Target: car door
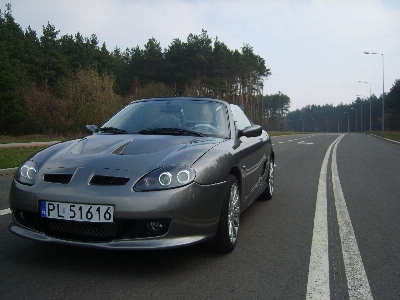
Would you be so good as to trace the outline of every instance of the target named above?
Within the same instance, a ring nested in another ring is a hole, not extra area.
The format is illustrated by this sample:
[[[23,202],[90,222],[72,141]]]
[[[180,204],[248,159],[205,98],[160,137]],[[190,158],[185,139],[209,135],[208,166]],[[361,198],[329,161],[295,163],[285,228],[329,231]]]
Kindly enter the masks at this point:
[[[245,203],[252,200],[252,192],[254,192],[260,183],[260,179],[263,175],[265,171],[265,163],[267,159],[266,154],[266,140],[263,136],[251,137],[242,136],[238,138],[238,148],[236,149],[239,161],[239,165],[242,176],[242,199]],[[235,124],[238,130],[242,130],[252,125],[252,123],[238,106],[231,106]]]

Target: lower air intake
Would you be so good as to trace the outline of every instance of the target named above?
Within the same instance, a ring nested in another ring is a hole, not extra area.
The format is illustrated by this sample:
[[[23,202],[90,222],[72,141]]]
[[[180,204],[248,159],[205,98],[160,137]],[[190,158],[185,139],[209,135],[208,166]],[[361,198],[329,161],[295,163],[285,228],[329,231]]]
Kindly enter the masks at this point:
[[[117,233],[117,227],[115,223],[110,224],[96,223],[79,222],[69,221],[50,219],[44,219],[42,225],[44,231],[47,235],[52,236],[59,238],[66,239],[86,241],[110,241],[114,238]]]

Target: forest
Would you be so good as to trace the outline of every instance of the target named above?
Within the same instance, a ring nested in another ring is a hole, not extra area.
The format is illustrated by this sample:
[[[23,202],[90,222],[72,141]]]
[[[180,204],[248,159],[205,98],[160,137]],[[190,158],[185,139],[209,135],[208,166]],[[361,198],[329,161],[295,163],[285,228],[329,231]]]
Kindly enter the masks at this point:
[[[311,105],[289,112],[286,116],[286,127],[288,131],[301,132],[361,132],[382,131],[382,104],[384,100],[384,131],[400,131],[400,80],[396,79],[388,94],[386,91],[383,100],[381,96],[372,95],[369,97],[358,97],[350,104],[341,104],[337,106],[329,105]]]
[[[87,38],[80,34],[60,36],[54,25],[48,23],[40,36],[29,27],[23,31],[12,15],[11,5],[7,3],[5,12],[0,15],[0,94],[0,134],[11,134],[48,133],[63,134],[79,132],[85,128],[85,124],[95,124],[100,125],[124,106],[132,101],[146,97],[169,96],[193,96],[219,98],[228,102],[241,105],[256,123],[263,123],[263,107],[266,100],[262,95],[263,81],[272,73],[266,66],[264,59],[254,53],[253,48],[249,45],[243,45],[240,50],[231,50],[217,38],[211,39],[205,29],[198,35],[190,33],[185,42],[175,38],[166,49],[162,49],[159,42],[151,37],[142,49],[138,46],[123,50],[116,48],[109,53],[104,42],[101,46],[95,34]]]
[[[122,50],[117,47],[112,51],[107,50],[105,41],[101,46],[95,34],[84,38],[79,32],[74,35],[68,34],[60,36],[59,32],[52,24],[43,25],[43,32],[39,35],[29,27],[23,30],[12,16],[11,3],[0,14],[0,135],[43,134],[69,135],[83,132],[86,124],[100,125],[128,103],[142,98],[164,96],[192,96],[218,98],[242,106],[253,121],[269,131],[334,132],[338,127],[340,131],[355,131],[380,130],[382,119],[382,95],[378,98],[374,95],[365,99],[358,98],[351,104],[317,106],[312,104],[290,113],[290,97],[283,93],[263,95],[264,82],[272,74],[264,59],[255,53],[251,45],[245,44],[239,49],[231,50],[217,37],[211,39],[204,28],[199,35],[190,33],[185,42],[175,38],[165,50],[155,38],[150,38],[142,48],[138,46]],[[389,130],[400,130],[400,81],[396,80],[390,92],[385,94],[385,127]],[[369,112],[371,102],[371,118]]]

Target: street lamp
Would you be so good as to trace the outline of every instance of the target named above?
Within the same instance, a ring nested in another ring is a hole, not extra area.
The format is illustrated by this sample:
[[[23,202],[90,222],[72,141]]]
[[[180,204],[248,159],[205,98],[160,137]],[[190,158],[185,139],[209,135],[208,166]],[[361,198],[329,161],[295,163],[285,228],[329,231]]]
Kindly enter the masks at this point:
[[[355,131],[357,134],[357,107],[355,108],[351,108],[351,110],[355,109],[356,113],[355,126]]]
[[[371,115],[372,105],[371,90],[371,84],[370,82],[358,81],[360,83],[369,83],[370,85],[370,99],[369,97],[370,101],[370,133],[371,131]]]
[[[303,121],[303,133],[304,131],[304,119],[300,119],[298,120]]]
[[[334,116],[338,117],[338,134],[339,132],[339,115],[335,115],[334,113]]]
[[[360,108],[361,113],[361,117],[359,118],[361,118],[360,127],[360,129],[361,127],[360,132],[362,132],[362,97],[361,99],[362,95],[356,95],[356,97],[359,97],[361,101],[361,103],[359,103],[361,106],[361,110]]]
[[[382,102],[382,136],[384,133],[384,54],[376,53],[364,52],[364,54],[378,54],[382,55],[382,59],[383,75],[383,85]]]
[[[349,113],[347,112],[343,112],[348,115],[348,134],[349,132]]]
[[[315,123],[315,127],[314,128],[316,133],[316,119],[312,118],[313,119]]]

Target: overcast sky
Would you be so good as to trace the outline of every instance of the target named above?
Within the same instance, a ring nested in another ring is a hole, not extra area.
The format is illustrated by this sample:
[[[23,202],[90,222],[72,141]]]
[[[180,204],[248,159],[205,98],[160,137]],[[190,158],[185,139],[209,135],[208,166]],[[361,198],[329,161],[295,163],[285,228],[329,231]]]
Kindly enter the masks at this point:
[[[84,1],[66,0],[0,0],[1,8],[4,12],[5,4],[11,2],[14,19],[24,30],[29,26],[41,36],[43,27],[48,22],[60,31],[60,35],[81,33],[85,38],[95,34],[101,45],[104,41],[109,51],[117,47],[122,50],[138,46],[143,49],[148,40],[153,37],[160,42],[162,49],[167,48],[175,37],[185,41],[190,33],[199,35],[204,28],[213,40],[217,37],[232,50],[241,48],[245,44],[252,45],[254,53],[265,59],[266,66],[271,69],[272,75],[265,81],[264,94],[274,94],[279,91],[291,97],[291,111],[312,104],[316,105],[350,103],[356,99],[356,95],[369,96],[369,85],[357,81],[371,82],[372,94],[381,95],[383,88],[383,70],[382,55],[364,55],[365,51],[383,54],[384,64],[385,92],[389,92],[395,80],[400,78],[400,0],[210,0],[151,0],[147,1],[131,0],[88,0]]]

